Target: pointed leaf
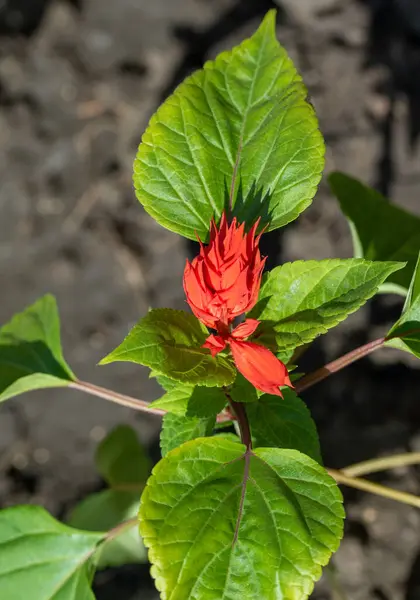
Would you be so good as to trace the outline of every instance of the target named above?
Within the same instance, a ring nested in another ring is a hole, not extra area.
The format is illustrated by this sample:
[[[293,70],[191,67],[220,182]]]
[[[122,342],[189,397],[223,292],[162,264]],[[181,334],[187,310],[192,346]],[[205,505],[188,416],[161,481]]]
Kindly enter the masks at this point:
[[[284,398],[266,394],[262,395],[257,402],[245,407],[249,418],[254,445],[258,447],[266,447],[292,449],[298,450],[322,464],[319,440],[315,424],[305,403],[291,390],[286,388],[282,390]]]
[[[220,437],[192,441],[169,453],[155,468],[143,495],[140,511],[140,528],[153,566],[152,572],[163,600],[214,600],[224,598],[228,600],[304,600],[308,597],[321,573],[321,568],[337,548],[342,535],[344,514],[341,495],[334,481],[319,464],[295,450],[258,449],[248,454],[242,445]]]
[[[90,588],[87,569],[87,564],[104,535],[82,531],[65,526],[54,519],[43,508],[35,506],[18,506],[0,511],[0,540],[1,550],[0,573],[0,598],[10,600],[20,600],[27,598],[33,600],[95,600]]]
[[[292,62],[275,37],[275,11],[270,11],[256,33],[233,50],[223,53],[184,81],[157,111],[143,136],[134,167],[134,181],[138,198],[148,212],[162,225],[191,239],[207,237],[211,218],[220,216],[232,187],[237,198],[235,213],[241,221],[251,222],[260,214],[270,230],[283,226],[296,218],[310,203],[316,191],[324,165],[324,144],[313,109],[306,100],[307,92]]]
[[[385,281],[389,275],[403,267],[403,263],[389,262],[373,262],[360,259],[328,259],[319,261],[299,261],[285,264],[272,270],[268,275],[261,289],[258,303],[248,316],[264,321],[256,331],[256,340],[264,341],[264,335],[270,337],[274,333],[279,350],[292,349],[311,341],[319,335],[325,333],[363,305],[371,297],[377,292],[379,285]]]
[[[391,346],[411,353],[420,359],[420,252],[419,255],[401,317],[389,332],[387,337],[391,338],[386,341],[385,345]]]
[[[391,274],[384,290],[392,291],[401,293],[408,289],[415,266],[420,248],[420,218],[394,205],[377,191],[342,173],[332,173],[328,179],[332,190],[339,202],[342,210],[349,221],[353,237],[355,256],[377,261],[403,261],[408,263],[404,269]],[[393,288],[389,288],[390,284],[394,284]]]
[[[211,435],[215,422],[215,417],[204,418],[180,416],[169,413],[163,417],[162,428],[160,436],[161,455],[164,456],[170,451],[176,448],[185,442],[191,440],[201,437],[205,437]]]
[[[37,389],[53,387],[63,387],[69,385],[75,378],[62,356],[59,318],[55,299],[48,294],[20,313],[15,315],[10,322],[1,327],[0,332],[0,402],[25,392]]]
[[[156,309],[150,311],[130,332],[122,344],[102,360],[100,364],[106,364],[117,361],[128,361],[145,365],[169,378],[188,383],[209,386],[218,386],[227,385],[233,381],[236,372],[225,358],[218,356],[214,358],[210,355],[209,351],[201,346],[208,335],[206,328],[192,315],[183,311],[168,309]]]

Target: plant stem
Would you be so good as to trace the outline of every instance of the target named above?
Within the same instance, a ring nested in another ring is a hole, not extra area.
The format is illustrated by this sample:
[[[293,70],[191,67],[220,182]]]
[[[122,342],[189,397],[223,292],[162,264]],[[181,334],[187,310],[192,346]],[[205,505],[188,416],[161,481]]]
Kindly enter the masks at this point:
[[[383,337],[357,348],[337,359],[331,362],[317,370],[305,376],[296,383],[295,389],[298,394],[323,380],[332,374],[339,371],[354,362],[370,354],[379,348],[382,347],[386,339]]]
[[[239,427],[241,436],[241,441],[246,447],[249,452],[252,448],[252,441],[248,418],[246,413],[245,404],[233,401],[229,394],[226,391],[225,393],[229,401],[230,406],[238,422]]]
[[[420,508],[420,498],[412,494],[393,489],[367,480],[362,478],[352,477],[339,470],[328,469],[328,473],[335,479],[337,483],[346,485],[353,488],[368,492],[397,501],[419,508]]]
[[[127,530],[137,525],[138,524],[138,520],[137,516],[122,522],[112,529],[108,531],[104,539],[104,542],[107,542],[113,539]]]
[[[415,452],[413,453],[406,453],[385,457],[367,460],[344,468],[339,471],[345,475],[352,477],[369,474],[373,473],[398,467],[411,465],[420,464],[420,452]]]
[[[165,415],[166,411],[160,409],[150,408],[148,403],[123,394],[86,382],[77,380],[70,383],[69,387],[104,399],[132,409],[159,416]]]

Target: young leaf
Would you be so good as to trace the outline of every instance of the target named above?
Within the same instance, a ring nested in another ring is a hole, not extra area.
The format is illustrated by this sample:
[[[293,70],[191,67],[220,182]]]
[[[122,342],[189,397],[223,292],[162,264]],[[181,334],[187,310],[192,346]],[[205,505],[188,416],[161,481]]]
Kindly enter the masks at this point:
[[[205,437],[211,435],[215,424],[215,417],[204,418],[179,416],[174,414],[168,413],[163,417],[162,428],[160,436],[161,455],[164,456],[170,451],[176,448],[185,442],[201,437]]]
[[[159,399],[150,404],[150,408],[158,408],[180,416],[199,417],[203,418],[215,416],[222,411],[227,402],[226,396],[221,388],[206,388],[202,386],[187,386],[185,385],[171,390]]]
[[[296,218],[310,203],[316,191],[324,166],[324,144],[313,109],[306,100],[307,92],[292,62],[275,37],[275,11],[270,11],[256,33],[233,50],[223,53],[184,81],[157,111],[143,136],[134,167],[134,181],[138,198],[148,212],[162,225],[193,240],[198,236],[206,240],[212,216],[219,217],[226,204],[226,195],[231,194],[236,201],[235,213],[241,221],[252,222],[259,214],[270,230],[283,226]]]
[[[401,317],[388,333],[388,339],[385,344],[411,353],[420,359],[420,252],[417,262]]]
[[[140,528],[153,565],[152,572],[163,600],[212,600],[218,598],[239,598],[243,600],[304,600],[308,597],[321,573],[321,568],[337,548],[342,535],[344,514],[340,492],[334,481],[319,464],[295,450],[261,448],[251,452],[245,452],[245,446],[220,437],[192,441],[171,452],[156,466],[143,495],[140,511]]]
[[[295,348],[307,343],[345,319],[350,314],[355,311],[377,292],[379,285],[385,281],[389,275],[403,267],[403,263],[391,262],[373,262],[361,259],[328,259],[319,261],[299,261],[285,264],[272,270],[268,275],[261,289],[258,303],[250,313],[250,317],[263,321],[257,330],[256,336],[270,335],[274,332],[279,351]]]
[[[73,529],[58,522],[41,507],[33,506],[18,506],[0,511],[0,543],[1,549],[0,572],[0,598],[10,600],[20,600],[27,598],[33,600],[95,600],[88,579],[88,564],[98,544],[105,535]]]
[[[392,273],[383,289],[401,293],[408,289],[415,266],[420,248],[420,218],[392,204],[377,191],[342,173],[332,173],[329,178],[330,187],[337,198],[344,214],[348,218],[353,238],[355,256],[377,261],[404,261],[408,265],[402,270]],[[393,288],[389,288],[390,284],[394,284]]]
[[[246,409],[250,424],[254,444],[258,447],[282,448],[299,450],[321,464],[322,462],[319,440],[315,424],[305,403],[291,390],[286,388],[282,390],[284,398],[265,394],[260,397],[258,402],[248,405]]]
[[[170,378],[183,382],[208,386],[220,386],[227,385],[233,381],[236,372],[227,360],[220,356],[213,358],[207,349],[201,347],[208,334],[207,330],[193,315],[180,310],[164,309],[154,309],[149,312],[130,332],[121,345],[102,360],[99,364],[106,364],[118,361],[128,361],[145,365]]]
[[[21,313],[15,315],[10,322],[4,325],[0,330],[0,402],[25,392],[42,388],[59,387],[66,387],[76,378],[64,360],[61,349],[59,317],[55,299],[47,294]]]
[[[95,457],[95,461],[99,472],[111,488],[91,495],[75,507],[69,518],[69,524],[74,527],[91,531],[108,531],[135,517],[138,511],[140,496],[151,470],[151,462],[144,449],[139,442],[135,431],[128,426],[122,425],[115,428],[99,445]],[[120,529],[117,535],[110,536],[96,551],[93,559],[97,568],[102,568],[132,563],[141,563],[146,561],[146,552],[137,528],[132,525]]]

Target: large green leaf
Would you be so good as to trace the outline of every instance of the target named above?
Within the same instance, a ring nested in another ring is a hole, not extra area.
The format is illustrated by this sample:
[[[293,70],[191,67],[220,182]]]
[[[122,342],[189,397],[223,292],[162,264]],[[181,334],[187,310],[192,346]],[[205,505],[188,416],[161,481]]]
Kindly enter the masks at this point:
[[[94,600],[88,577],[88,564],[99,542],[105,535],[76,530],[59,523],[42,508],[35,506],[19,506],[0,511],[0,545],[1,549],[0,572],[0,598],[7,600]]]
[[[307,92],[292,62],[275,37],[275,11],[270,11],[256,33],[233,50],[223,53],[184,81],[157,111],[143,136],[134,167],[134,181],[138,198],[145,208],[161,225],[192,239],[207,237],[211,218],[220,216],[230,193],[236,201],[235,213],[241,221],[251,222],[260,214],[270,230],[283,226],[297,217],[310,203],[316,191],[324,166],[324,145],[313,109],[306,101]]]
[[[176,448],[186,442],[201,437],[205,437],[211,435],[215,424],[215,417],[199,418],[201,417],[189,417],[168,413],[163,418],[160,439],[161,454],[164,456],[170,451]]]
[[[254,444],[258,447],[265,447],[294,449],[306,454],[318,462],[322,463],[319,440],[315,424],[305,403],[290,389],[282,389],[283,399],[278,396],[263,394],[258,401],[247,406],[246,410],[250,423]]]
[[[180,387],[170,390],[160,398],[150,404],[150,408],[158,408],[175,414],[180,416],[199,417],[209,417],[214,416],[222,411],[227,402],[227,399],[223,389],[214,387],[208,388],[201,386],[193,386],[181,385]]]
[[[394,272],[390,277],[384,289],[401,293],[408,288],[416,263],[420,247],[420,218],[392,204],[377,191],[342,173],[332,173],[329,178],[331,188],[338,200],[343,212],[349,220],[353,238],[355,256],[371,260],[388,261],[403,261],[408,263],[403,270]]]
[[[140,527],[152,564],[152,572],[163,600],[214,600],[223,598],[227,600],[303,600],[308,597],[321,573],[321,568],[337,548],[342,534],[344,514],[341,495],[334,481],[319,464],[295,450],[258,449],[251,453],[245,451],[245,446],[220,437],[192,441],[169,453],[155,468],[143,495],[140,511]]]
[[[385,281],[389,275],[403,267],[403,263],[391,262],[374,262],[361,259],[328,259],[319,261],[299,261],[285,264],[272,270],[268,275],[261,289],[258,302],[249,316],[264,321],[257,330],[257,334],[263,342],[265,335],[269,338],[274,334],[279,350],[291,349],[307,343],[336,325],[361,306],[377,292],[379,285]]]
[[[391,329],[388,335],[389,339],[384,344],[390,346],[412,353],[420,359],[420,252],[419,255],[401,317]]]
[[[100,364],[106,364],[117,361],[128,361],[145,365],[162,374],[173,379],[188,383],[206,386],[219,386],[226,385],[232,382],[235,376],[235,370],[226,359],[220,356],[213,358],[207,349],[201,347],[208,335],[206,328],[192,315],[183,311],[168,309],[154,309],[149,312],[130,332],[121,345],[102,360]]]
[[[64,360],[61,349],[59,317],[55,299],[47,294],[21,313],[17,314],[6,324],[0,330],[0,402],[25,392],[42,388],[63,387],[68,385],[76,378]]]
[[[115,428],[98,446],[95,457],[97,469],[111,488],[90,495],[79,503],[73,510],[69,518],[69,524],[79,529],[101,532],[111,530],[136,516],[138,512],[140,496],[151,470],[151,463],[134,430],[128,426],[122,425]],[[118,535],[108,536],[105,542],[96,551],[93,559],[97,568],[102,568],[132,563],[141,563],[147,561],[146,552],[137,528],[132,522],[118,529]]]

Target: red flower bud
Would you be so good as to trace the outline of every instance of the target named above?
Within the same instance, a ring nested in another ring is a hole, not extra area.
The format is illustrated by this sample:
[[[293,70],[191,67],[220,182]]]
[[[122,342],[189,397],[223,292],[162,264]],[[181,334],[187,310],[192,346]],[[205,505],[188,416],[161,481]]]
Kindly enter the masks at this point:
[[[196,317],[206,325],[217,330],[217,335],[211,334],[203,345],[215,356],[229,345],[237,368],[256,388],[264,392],[281,396],[280,386],[292,386],[286,367],[270,350],[258,344],[244,340],[254,333],[259,324],[259,320],[247,319],[231,332],[231,324],[234,319],[252,308],[257,301],[265,259],[261,258],[258,246],[260,235],[256,236],[259,220],[246,235],[243,224],[238,225],[235,217],[229,226],[223,213],[219,228],[212,221],[209,245],[205,246],[200,242],[200,253],[191,263],[187,261],[184,273],[184,288],[189,305]]]
[[[212,221],[209,245],[205,247],[200,241],[200,254],[191,262],[187,261],[184,273],[184,288],[188,302],[193,312],[205,325],[217,329],[222,325],[226,327],[238,316],[251,309],[257,301],[265,259],[262,260],[258,246],[260,236],[255,236],[259,220],[246,235],[243,224],[238,225],[235,217],[229,226],[223,213],[219,228]]]

